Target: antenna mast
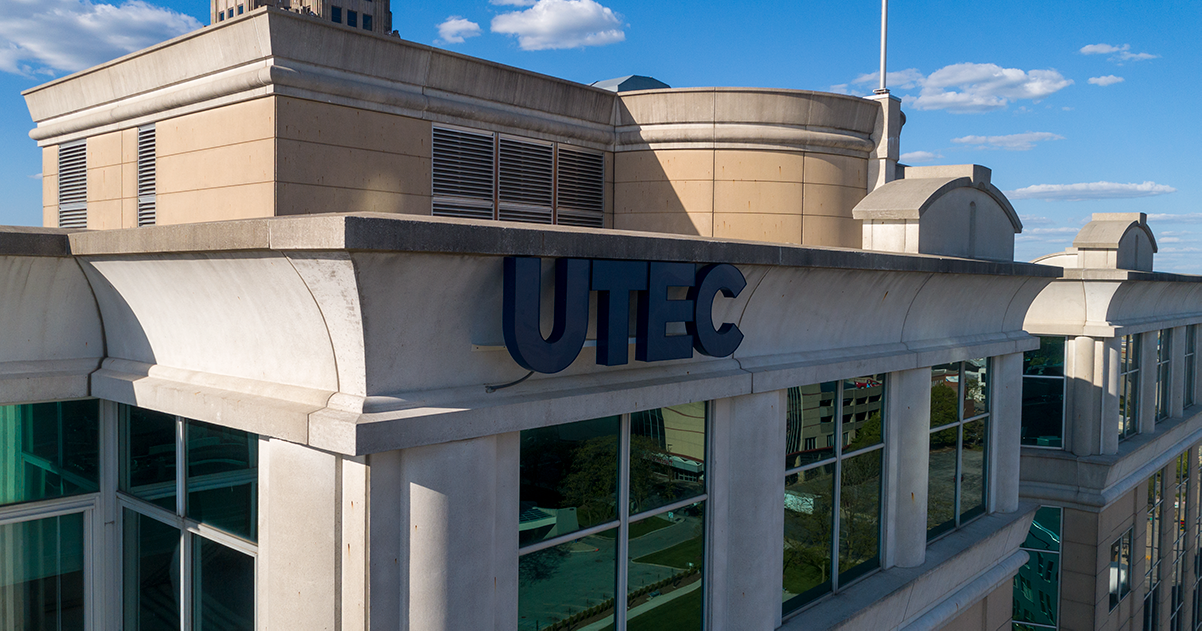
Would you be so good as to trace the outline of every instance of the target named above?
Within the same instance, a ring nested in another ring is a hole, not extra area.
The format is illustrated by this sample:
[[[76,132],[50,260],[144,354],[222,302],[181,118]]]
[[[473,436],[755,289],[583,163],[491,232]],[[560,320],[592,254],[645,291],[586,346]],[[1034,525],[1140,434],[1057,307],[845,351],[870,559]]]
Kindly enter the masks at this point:
[[[886,83],[886,64],[888,0],[882,0],[881,19],[880,67],[879,78],[879,88],[873,91],[877,94],[888,94],[889,92]]]

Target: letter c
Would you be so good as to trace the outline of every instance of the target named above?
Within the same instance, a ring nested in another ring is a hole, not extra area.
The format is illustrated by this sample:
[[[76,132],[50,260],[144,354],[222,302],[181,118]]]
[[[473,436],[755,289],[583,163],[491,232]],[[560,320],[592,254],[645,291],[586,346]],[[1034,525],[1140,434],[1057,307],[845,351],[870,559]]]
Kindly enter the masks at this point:
[[[699,271],[694,287],[690,289],[689,298],[694,301],[695,309],[693,321],[686,324],[687,330],[693,337],[694,348],[702,354],[715,357],[725,357],[733,354],[742,342],[744,336],[735,323],[724,323],[720,328],[715,329],[712,314],[712,305],[719,291],[727,298],[736,298],[746,286],[746,280],[740,271],[731,264],[710,264]]]

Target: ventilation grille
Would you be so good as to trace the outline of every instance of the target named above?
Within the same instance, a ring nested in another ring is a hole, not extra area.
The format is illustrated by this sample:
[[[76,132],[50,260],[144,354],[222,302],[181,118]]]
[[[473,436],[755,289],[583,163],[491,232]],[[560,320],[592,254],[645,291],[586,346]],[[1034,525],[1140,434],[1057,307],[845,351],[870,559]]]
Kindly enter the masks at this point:
[[[86,202],[87,195],[86,176],[86,140],[81,140],[59,146],[58,169],[58,227],[63,228],[86,228],[87,223]]]
[[[154,125],[138,129],[138,158],[137,162],[138,184],[138,226],[154,225],[156,221],[156,134]]]
[[[495,142],[493,134],[477,133],[454,129],[434,127],[432,147],[432,173],[433,215],[483,219],[493,219],[494,187]]]
[[[560,146],[558,154],[557,190],[558,224],[588,227],[602,227],[604,208],[604,155],[569,149]]]

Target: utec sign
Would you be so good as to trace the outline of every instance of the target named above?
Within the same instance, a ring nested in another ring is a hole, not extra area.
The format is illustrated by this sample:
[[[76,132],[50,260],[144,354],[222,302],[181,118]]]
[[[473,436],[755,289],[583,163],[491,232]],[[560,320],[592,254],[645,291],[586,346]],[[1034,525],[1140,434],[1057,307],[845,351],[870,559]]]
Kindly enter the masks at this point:
[[[541,259],[526,257],[507,257],[504,262],[503,327],[506,346],[513,359],[525,369],[542,373],[557,373],[572,364],[584,346],[589,322],[590,292],[597,291],[597,364],[611,367],[628,363],[630,292],[637,292],[636,360],[647,362],[689,358],[695,350],[708,356],[723,357],[733,354],[744,337],[735,323],[725,323],[716,328],[712,316],[712,304],[719,292],[729,298],[737,297],[747,284],[740,270],[729,264],[712,264],[699,268],[690,263],[569,259],[555,260],[554,323],[549,338],[543,338],[540,325],[541,303]],[[685,322],[686,335],[667,335],[668,323]],[[687,299],[669,300],[670,287],[688,287]]]

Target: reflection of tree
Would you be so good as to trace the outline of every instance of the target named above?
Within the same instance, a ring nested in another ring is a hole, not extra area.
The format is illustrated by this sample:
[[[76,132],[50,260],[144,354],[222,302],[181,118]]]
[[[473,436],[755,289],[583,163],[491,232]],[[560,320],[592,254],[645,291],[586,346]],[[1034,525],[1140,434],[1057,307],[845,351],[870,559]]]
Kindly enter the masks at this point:
[[[789,490],[809,502],[809,506],[797,506],[785,511],[785,539],[784,562],[785,589],[797,595],[822,584],[830,579],[830,549],[833,533],[831,483],[834,467],[827,466],[800,474],[809,478],[800,484],[792,485]]]
[[[565,504],[577,506],[577,518],[581,526],[597,524],[616,519],[616,489],[617,479],[615,467],[617,460],[617,436],[610,435],[591,438],[580,443],[571,455],[571,464],[561,486]]]
[[[947,383],[939,383],[932,388],[931,395],[931,428],[938,427],[957,422],[959,413],[957,395],[957,388]],[[933,437],[931,445],[935,445]]]
[[[522,584],[527,585],[552,578],[561,564],[567,559],[570,553],[565,546],[556,546],[550,548],[524,555],[519,558],[519,580]]]
[[[1063,372],[1065,337],[1040,337],[1040,347],[1036,350],[1024,352],[1024,375],[1043,375],[1060,376]]]
[[[840,525],[840,572],[846,571],[876,556],[878,551],[880,495],[881,451],[878,450],[846,460],[842,464],[842,483],[840,491],[841,506],[839,511]]]

